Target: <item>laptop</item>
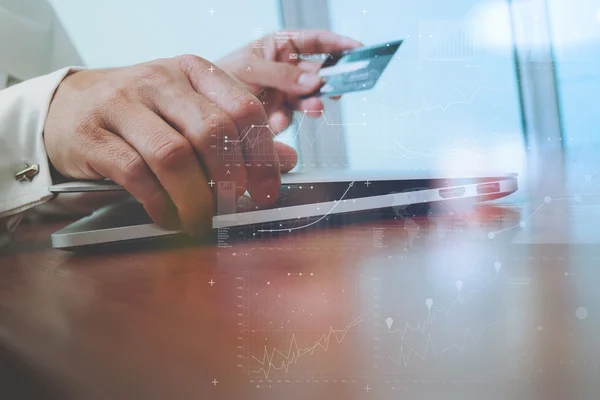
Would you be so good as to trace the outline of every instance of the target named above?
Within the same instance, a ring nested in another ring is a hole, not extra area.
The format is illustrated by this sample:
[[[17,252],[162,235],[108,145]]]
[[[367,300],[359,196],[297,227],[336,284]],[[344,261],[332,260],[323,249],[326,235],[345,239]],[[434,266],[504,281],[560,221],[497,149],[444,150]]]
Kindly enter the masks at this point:
[[[441,173],[435,174],[419,172],[362,172],[351,170],[318,170],[283,174],[280,194],[274,206],[267,208],[256,205],[247,194],[236,198],[234,182],[216,182],[217,211],[212,220],[213,235],[218,238],[236,236],[228,233],[243,230],[245,236],[259,237],[272,234],[291,234],[309,229],[316,229],[332,217],[371,213],[377,210],[400,210],[412,205],[466,201],[476,202],[501,198],[518,190],[517,173],[451,176]],[[54,249],[77,250],[95,246],[151,239],[181,236],[182,232],[165,230],[153,223],[141,205],[132,198],[123,202],[105,207],[52,234],[51,238]],[[50,190],[54,193],[95,192],[102,191],[124,191],[121,187],[110,181],[72,182],[52,186]]]
[[[433,174],[429,173],[367,172],[351,169],[306,170],[283,175],[279,198],[274,206],[266,209],[246,195],[238,198],[235,191],[235,182],[216,182],[217,211],[211,223],[217,240],[234,237],[241,232],[243,237],[259,237],[275,234],[290,234],[318,227],[337,216],[353,216],[366,213],[374,214],[376,210],[401,210],[411,205],[449,202],[490,200],[506,196],[518,189],[516,174],[463,174],[459,177],[441,173]],[[52,234],[53,248],[73,250],[94,246],[157,238],[174,237],[183,233],[162,229],[153,223],[140,204],[132,198],[124,202],[103,208]],[[367,47],[363,47],[332,54],[322,54],[319,72],[325,82],[321,88],[308,96],[334,96],[372,89],[404,41],[398,40]],[[110,181],[94,182],[73,182],[50,187],[53,193],[108,191],[123,191],[121,187]]]

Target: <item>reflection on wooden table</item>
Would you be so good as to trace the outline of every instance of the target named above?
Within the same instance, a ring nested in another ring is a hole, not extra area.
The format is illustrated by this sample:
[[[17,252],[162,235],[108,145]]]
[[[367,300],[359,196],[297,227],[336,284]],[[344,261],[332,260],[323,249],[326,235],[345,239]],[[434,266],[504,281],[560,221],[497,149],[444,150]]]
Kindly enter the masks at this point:
[[[0,320],[3,344],[73,398],[214,398],[473,399],[538,398],[542,399],[593,398],[600,386],[599,299],[596,287],[599,280],[596,213],[588,210],[582,220],[571,202],[547,202],[543,209],[485,204],[424,217],[400,218],[308,230],[222,246],[184,246],[78,256],[49,249],[48,235],[58,224],[25,227],[16,246],[0,257]],[[548,244],[538,243],[539,236],[560,238]]]

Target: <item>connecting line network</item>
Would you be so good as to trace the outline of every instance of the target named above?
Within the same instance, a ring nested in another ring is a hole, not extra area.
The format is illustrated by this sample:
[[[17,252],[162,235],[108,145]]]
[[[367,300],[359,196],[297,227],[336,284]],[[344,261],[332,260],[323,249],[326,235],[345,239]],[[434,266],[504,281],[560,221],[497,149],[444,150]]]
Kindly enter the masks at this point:
[[[366,123],[336,123],[330,122],[323,110],[304,110],[298,124],[292,140],[296,140],[300,134],[305,117],[309,114],[320,114],[323,119],[324,124],[327,126],[366,126]],[[236,140],[228,138],[225,139],[225,144],[233,143],[240,145],[248,138],[248,143],[250,147],[253,147],[259,143],[260,139],[260,135],[257,135],[257,138],[255,142],[250,142],[250,134],[255,130],[263,128],[267,129],[273,137],[277,135],[273,130],[269,124],[263,124],[259,125],[253,124],[247,130],[240,138]],[[309,144],[313,145],[316,139],[316,138],[311,141],[309,139]]]

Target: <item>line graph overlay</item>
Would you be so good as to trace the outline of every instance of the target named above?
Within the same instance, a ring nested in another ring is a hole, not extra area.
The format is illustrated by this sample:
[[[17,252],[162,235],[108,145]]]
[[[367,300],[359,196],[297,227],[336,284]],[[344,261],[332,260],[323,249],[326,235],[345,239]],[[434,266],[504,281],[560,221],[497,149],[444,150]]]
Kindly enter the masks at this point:
[[[337,200],[329,210],[319,218],[307,224],[302,225],[298,226],[293,226],[284,228],[264,229],[260,229],[256,232],[270,232],[268,233],[277,232],[283,232],[287,231],[289,232],[301,229],[307,228],[318,223],[330,215],[340,203],[340,202],[344,201],[345,197],[350,190],[354,186],[354,181],[351,181],[348,187],[342,195],[339,200]]]
[[[474,269],[470,275],[465,275],[463,279],[449,282],[445,279],[437,281],[426,275],[409,278],[395,276],[401,272],[396,271],[380,280],[381,289],[377,295],[382,300],[378,309],[379,323],[374,324],[379,331],[374,352],[379,370],[387,374],[414,375],[422,378],[434,376],[438,379],[478,379],[488,374],[495,374],[503,365],[503,354],[498,344],[503,342],[505,321],[503,294],[506,281],[501,262],[497,260],[491,263],[493,268]],[[457,377],[457,370],[463,375]]]
[[[219,156],[224,158],[244,153],[245,149],[254,148],[253,155],[261,154],[268,157],[270,154],[262,154],[258,147],[268,139],[276,137],[278,133],[284,130],[283,127],[268,124],[264,124],[252,124],[240,132],[239,138],[225,136],[213,146],[218,152]],[[317,121],[317,125],[306,138],[306,142],[311,146],[315,145],[321,135],[325,133],[320,131],[324,128],[329,128],[328,136],[341,134],[340,129],[344,127],[366,127],[368,123],[364,122],[357,123],[355,122],[341,123],[333,122],[324,110],[303,110],[298,121],[287,127],[293,132],[286,140],[294,144],[300,135],[305,133],[303,130],[303,126],[307,120],[307,116],[313,118]],[[247,163],[250,161],[241,159],[231,161],[243,162]]]
[[[263,373],[267,380],[272,370],[283,370],[287,373],[291,365],[297,363],[301,357],[308,354],[312,356],[318,347],[325,352],[328,352],[332,336],[338,344],[341,344],[349,330],[354,326],[362,321],[362,317],[359,317],[340,330],[335,330],[331,326],[327,334],[324,333],[315,343],[314,345],[306,348],[300,348],[297,342],[295,332],[292,336],[287,352],[283,352],[275,348],[270,353],[265,345],[263,359],[252,356],[262,367],[254,371],[256,373]],[[274,361],[278,355],[283,359],[278,367]]]
[[[428,353],[430,353],[435,358],[436,358],[452,350],[456,350],[463,354],[465,350],[469,338],[475,346],[478,344],[486,330],[499,322],[496,320],[482,329],[479,335],[474,335],[470,327],[465,328],[464,336],[461,342],[454,343],[440,350],[437,351],[432,334],[428,334],[425,348],[421,353],[412,348],[405,352],[403,346],[401,346],[399,354],[397,358],[390,356],[389,357],[395,364],[407,366],[412,358],[418,358],[425,361]]]
[[[240,343],[238,350],[239,365],[249,377],[251,383],[267,384],[271,382],[303,382],[330,379],[345,381],[356,380],[363,371],[359,364],[360,352],[347,350],[361,348],[365,327],[360,298],[360,277],[354,272],[329,270],[316,262],[313,269],[298,271],[265,270],[246,271],[243,276],[238,278]]]
[[[421,106],[413,109],[405,109],[395,114],[394,119],[406,119],[410,117],[413,117],[418,120],[420,119],[422,113],[437,111],[446,112],[451,106],[466,105],[471,104],[478,94],[484,89],[492,91],[498,90],[500,89],[484,87],[480,85],[476,85],[464,92],[457,88],[454,88],[448,96],[443,100],[438,92],[433,93],[430,99],[424,98],[421,101]],[[435,98],[439,98],[437,102]]]

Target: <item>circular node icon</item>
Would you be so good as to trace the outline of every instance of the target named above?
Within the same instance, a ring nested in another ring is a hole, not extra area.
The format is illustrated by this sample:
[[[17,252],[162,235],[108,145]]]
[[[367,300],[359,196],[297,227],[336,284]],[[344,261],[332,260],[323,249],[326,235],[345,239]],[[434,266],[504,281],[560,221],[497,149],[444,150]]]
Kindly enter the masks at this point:
[[[588,316],[588,311],[586,307],[578,307],[576,310],[576,317],[581,320],[585,320]]]
[[[488,238],[490,239],[494,239],[495,237],[495,233],[491,232],[489,233],[488,234]]]
[[[519,224],[520,227],[523,228],[524,228],[526,224],[525,221],[521,221]]]
[[[544,198],[544,202],[547,204],[551,202],[551,197],[547,196]]]

